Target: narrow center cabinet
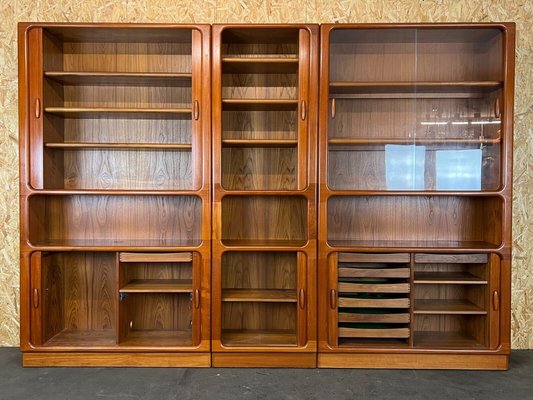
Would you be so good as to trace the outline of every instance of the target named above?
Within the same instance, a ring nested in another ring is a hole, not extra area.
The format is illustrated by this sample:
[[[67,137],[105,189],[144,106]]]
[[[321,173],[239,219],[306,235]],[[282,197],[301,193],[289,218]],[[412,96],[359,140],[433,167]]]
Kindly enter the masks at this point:
[[[316,132],[318,108],[318,25],[213,25],[213,187],[212,336],[213,366],[273,366],[316,367],[316,155]]]
[[[210,164],[211,133],[210,25],[46,24],[19,24],[20,141],[21,175],[21,346],[24,366],[210,366],[210,239],[211,235]]]
[[[321,30],[321,64],[319,208],[319,338],[318,367],[507,369],[510,346],[510,297],[512,145],[514,62],[514,24],[362,24],[358,25],[322,25]]]

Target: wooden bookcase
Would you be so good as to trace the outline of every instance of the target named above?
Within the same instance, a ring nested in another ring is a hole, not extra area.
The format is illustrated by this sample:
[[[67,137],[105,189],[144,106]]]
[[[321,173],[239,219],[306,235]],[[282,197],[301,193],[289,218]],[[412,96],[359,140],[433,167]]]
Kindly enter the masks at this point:
[[[210,193],[210,25],[19,24],[21,181],[21,344],[24,365],[69,365],[210,366],[210,232],[211,216]]]
[[[316,367],[316,153],[316,137],[318,106],[318,25],[213,25],[213,185],[212,336],[213,366],[279,366]]]
[[[507,369],[510,346],[511,171],[514,63],[514,24],[418,24],[414,25],[322,25],[321,30],[321,84],[319,146],[320,163],[318,308],[319,332],[318,367],[361,367]]]
[[[510,346],[512,154],[515,31],[512,23],[453,24],[217,25],[21,23],[19,29],[21,268],[21,346],[24,366],[221,366],[507,369]]]

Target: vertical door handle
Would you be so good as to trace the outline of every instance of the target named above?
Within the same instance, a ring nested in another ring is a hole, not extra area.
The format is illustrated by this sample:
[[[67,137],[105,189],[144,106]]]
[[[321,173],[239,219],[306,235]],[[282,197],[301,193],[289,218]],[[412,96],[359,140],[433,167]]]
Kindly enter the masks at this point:
[[[330,308],[332,309],[336,309],[337,305],[337,294],[335,289],[331,289],[330,292]]]
[[[195,289],[194,294],[194,306],[197,310],[200,306],[200,291],[199,289]]]
[[[493,291],[492,301],[493,309],[494,311],[498,311],[500,306],[500,302],[499,293],[496,289],[495,291]]]
[[[500,100],[498,96],[495,100],[494,107],[494,112],[495,118],[500,118],[501,114],[500,104]]]
[[[33,293],[33,305],[36,310],[39,306],[40,298],[39,294],[39,290],[36,288],[34,288]]]
[[[333,98],[331,104],[331,118],[334,119],[336,115],[336,100],[337,99]]]
[[[301,309],[304,309],[306,305],[306,300],[305,291],[304,289],[300,289],[299,292],[299,296],[298,300],[299,306]]]
[[[41,102],[39,98],[36,98],[34,104],[34,114],[36,119],[39,119],[41,115]]]
[[[199,104],[198,100],[195,100],[194,102],[193,113],[194,119],[197,120],[199,119]]]
[[[306,104],[305,100],[302,100],[301,103],[301,119],[304,120],[306,119],[306,113],[307,115],[306,108]]]

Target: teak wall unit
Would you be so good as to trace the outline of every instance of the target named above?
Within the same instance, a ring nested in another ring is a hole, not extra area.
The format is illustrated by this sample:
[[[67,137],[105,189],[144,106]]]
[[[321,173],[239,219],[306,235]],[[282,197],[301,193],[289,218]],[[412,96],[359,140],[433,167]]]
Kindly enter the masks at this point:
[[[513,117],[514,24],[507,24],[363,25],[322,25],[321,30],[319,249],[318,304],[319,338],[318,367],[367,367],[497,369],[507,368],[510,348],[510,304],[512,129]]]
[[[212,336],[213,366],[277,366],[316,367],[316,170],[318,95],[318,25],[213,25],[213,183]]]
[[[21,344],[24,365],[58,365],[210,366],[210,230],[211,224],[210,181],[210,25],[19,24],[21,162]]]
[[[511,212],[514,49],[514,24],[337,24],[315,25],[217,25],[20,23],[19,28],[21,263],[21,346],[24,366],[241,366],[507,369],[510,343]]]

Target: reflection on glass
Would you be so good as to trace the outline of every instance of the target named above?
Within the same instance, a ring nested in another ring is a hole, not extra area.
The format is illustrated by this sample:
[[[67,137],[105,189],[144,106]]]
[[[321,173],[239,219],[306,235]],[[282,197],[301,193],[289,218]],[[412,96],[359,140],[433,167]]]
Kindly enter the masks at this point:
[[[446,150],[436,151],[436,186],[437,190],[481,190],[481,171],[482,149],[472,149],[470,150]]]
[[[425,151],[425,146],[405,145],[385,145],[386,179],[387,190],[424,190]]]

